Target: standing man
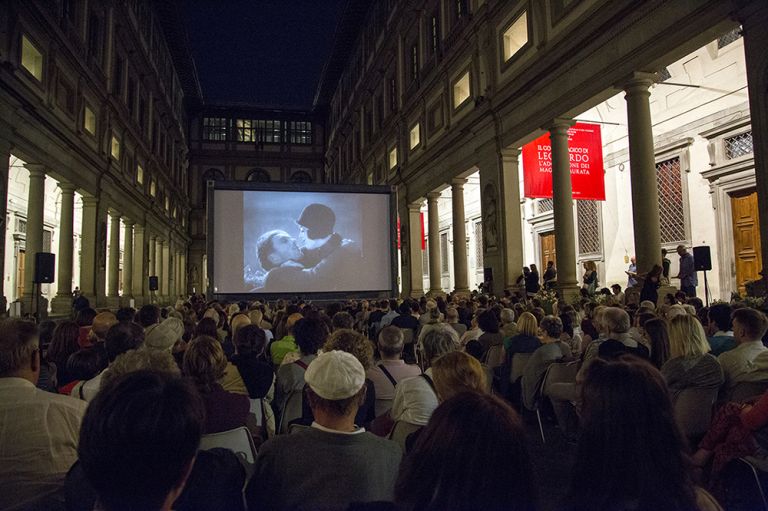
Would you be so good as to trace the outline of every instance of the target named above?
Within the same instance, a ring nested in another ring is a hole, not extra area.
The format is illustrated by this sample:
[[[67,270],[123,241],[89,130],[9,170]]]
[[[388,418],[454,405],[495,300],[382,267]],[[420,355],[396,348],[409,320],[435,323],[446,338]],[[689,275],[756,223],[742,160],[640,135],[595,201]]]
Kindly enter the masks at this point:
[[[681,283],[679,288],[689,297],[696,297],[696,287],[698,283],[693,255],[689,253],[684,245],[679,245],[677,248],[677,252],[680,257],[680,268],[677,278],[679,278]]]
[[[552,260],[547,262],[547,267],[543,276],[544,285],[545,289],[555,289],[557,282],[557,271]]]
[[[626,272],[628,276],[627,289],[636,286],[638,282],[636,278],[637,274],[636,257],[632,256],[630,260],[630,264],[628,269]]]

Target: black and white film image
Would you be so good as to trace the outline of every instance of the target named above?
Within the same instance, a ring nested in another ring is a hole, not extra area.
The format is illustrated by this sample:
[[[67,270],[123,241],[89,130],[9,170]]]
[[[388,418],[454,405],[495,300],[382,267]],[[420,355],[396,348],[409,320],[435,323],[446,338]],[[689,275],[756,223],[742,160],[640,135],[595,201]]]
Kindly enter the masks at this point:
[[[254,191],[243,194],[243,276],[245,288],[254,293],[304,293],[379,290],[390,288],[388,196],[373,194]]]

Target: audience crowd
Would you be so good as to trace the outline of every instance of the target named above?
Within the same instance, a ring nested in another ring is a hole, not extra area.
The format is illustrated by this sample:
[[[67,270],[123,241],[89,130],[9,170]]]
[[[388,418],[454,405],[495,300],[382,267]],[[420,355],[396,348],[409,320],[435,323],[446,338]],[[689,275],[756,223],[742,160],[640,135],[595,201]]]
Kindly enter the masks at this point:
[[[535,266],[520,280],[527,292],[499,297],[481,294],[398,300],[354,300],[318,305],[301,299],[224,303],[194,295],[164,309],[154,305],[97,312],[82,299],[72,319],[36,324],[16,318],[0,322],[0,510],[274,510],[319,509],[466,510],[539,509],[543,500],[529,447],[539,433],[546,443],[544,421],[575,446],[576,457],[565,500],[547,508],[579,510],[719,510],[735,499],[729,469],[737,458],[768,461],[768,321],[764,313],[739,302],[704,304],[685,295],[631,304],[620,286],[598,292],[595,268],[586,268],[584,283],[589,292],[574,304],[550,300],[554,267],[549,264],[541,290]]]

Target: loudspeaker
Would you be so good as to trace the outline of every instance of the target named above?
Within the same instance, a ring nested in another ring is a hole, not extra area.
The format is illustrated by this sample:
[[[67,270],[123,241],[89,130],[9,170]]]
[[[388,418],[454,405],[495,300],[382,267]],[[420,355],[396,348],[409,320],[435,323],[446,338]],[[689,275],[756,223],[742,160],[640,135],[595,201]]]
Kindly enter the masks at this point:
[[[712,269],[710,247],[708,246],[699,246],[693,248],[693,254],[695,266],[695,271],[709,271]]]
[[[55,275],[55,254],[39,252],[35,254],[35,264],[34,283],[53,283]]]
[[[150,276],[149,279],[149,290],[152,291],[157,291],[159,288],[159,281],[158,276]]]
[[[491,267],[486,267],[483,269],[484,281],[488,282],[493,280],[493,268]]]

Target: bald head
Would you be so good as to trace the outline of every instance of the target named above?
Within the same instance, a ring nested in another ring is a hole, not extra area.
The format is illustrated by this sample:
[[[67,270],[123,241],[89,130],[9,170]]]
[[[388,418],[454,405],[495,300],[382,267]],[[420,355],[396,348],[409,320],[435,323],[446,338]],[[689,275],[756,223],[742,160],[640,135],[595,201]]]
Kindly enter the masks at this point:
[[[112,326],[118,323],[116,315],[111,312],[101,312],[95,316],[92,325],[92,335],[99,341],[104,341],[109,330]]]

